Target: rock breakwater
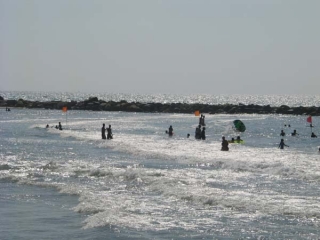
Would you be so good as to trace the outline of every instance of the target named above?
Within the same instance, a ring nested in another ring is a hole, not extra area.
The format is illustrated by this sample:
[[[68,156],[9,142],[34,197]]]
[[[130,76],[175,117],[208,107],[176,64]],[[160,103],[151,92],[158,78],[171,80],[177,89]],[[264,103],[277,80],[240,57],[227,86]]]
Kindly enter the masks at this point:
[[[80,110],[103,111],[114,111],[137,112],[164,113],[192,113],[198,109],[201,113],[214,114],[279,114],[302,115],[320,116],[320,106],[302,107],[304,106],[296,107],[290,107],[286,105],[275,107],[268,105],[258,105],[252,104],[246,105],[239,103],[238,105],[232,104],[218,104],[216,105],[204,104],[168,103],[151,103],[129,102],[122,100],[118,102],[100,100],[96,97],[90,97],[89,99],[82,101],[69,101],[71,102],[55,101],[42,102],[36,101],[30,101],[22,99],[14,100],[7,100],[0,96],[0,107],[7,107],[32,108],[55,109],[62,109],[65,105],[70,110]]]

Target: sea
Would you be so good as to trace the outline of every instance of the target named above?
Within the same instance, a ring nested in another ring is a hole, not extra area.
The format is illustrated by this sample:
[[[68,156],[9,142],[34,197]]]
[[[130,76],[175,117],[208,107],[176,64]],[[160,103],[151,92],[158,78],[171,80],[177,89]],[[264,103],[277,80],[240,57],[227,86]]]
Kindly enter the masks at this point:
[[[320,117],[312,116],[313,129],[306,120],[308,116],[243,114],[205,114],[206,140],[197,140],[193,137],[200,118],[192,114],[109,112],[99,111],[69,111],[38,109],[12,108],[10,112],[0,109],[0,239],[213,239],[320,239]],[[92,96],[105,100],[171,103],[171,102],[221,104],[228,103],[256,104],[276,106],[320,106],[320,96],[288,95],[201,95],[75,93],[27,92],[7,92],[1,91],[0,95],[6,99],[21,99],[39,101],[61,100],[66,101],[75,100],[80,101]],[[244,140],[243,144],[229,143],[229,151],[221,151],[221,141],[222,135],[229,139],[239,136]],[[101,140],[101,128],[103,123],[112,127],[113,140]],[[242,133],[234,131],[233,122],[237,118],[246,125],[246,131]],[[281,137],[288,146],[282,150],[278,148]],[[165,132],[171,124],[174,135],[170,138]],[[62,131],[55,128],[59,121],[63,127]],[[310,138],[312,130],[319,138]],[[282,129],[287,136],[279,137]],[[298,136],[290,136],[294,129]]]

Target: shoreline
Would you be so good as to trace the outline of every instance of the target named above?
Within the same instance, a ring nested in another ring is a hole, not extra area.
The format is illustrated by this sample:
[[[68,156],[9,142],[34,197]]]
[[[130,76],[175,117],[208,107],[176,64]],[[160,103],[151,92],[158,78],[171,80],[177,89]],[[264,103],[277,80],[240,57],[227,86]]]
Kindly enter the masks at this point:
[[[83,101],[72,101],[68,102],[60,101],[50,101],[46,102],[32,101],[22,99],[14,100],[5,100],[0,95],[0,107],[3,108],[7,107],[12,108],[12,107],[19,108],[38,108],[55,110],[61,110],[63,106],[70,110],[79,110],[102,111],[113,111],[136,112],[161,113],[194,113],[197,109],[200,113],[213,114],[277,114],[300,115],[320,116],[320,107],[313,106],[311,107],[290,107],[286,105],[282,105],[278,107],[273,107],[269,105],[261,105],[251,104],[247,105],[239,103],[240,104],[218,104],[214,105],[197,103],[193,104],[181,103],[152,103],[130,102],[123,100],[117,102],[100,100],[96,97],[91,97]]]

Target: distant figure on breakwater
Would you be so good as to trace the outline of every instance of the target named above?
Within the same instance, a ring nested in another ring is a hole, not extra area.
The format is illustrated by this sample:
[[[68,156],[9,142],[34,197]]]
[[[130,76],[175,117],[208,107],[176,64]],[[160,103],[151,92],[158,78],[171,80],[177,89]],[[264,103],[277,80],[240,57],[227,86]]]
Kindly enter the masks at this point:
[[[291,136],[294,136],[299,135],[296,131],[295,129],[291,134]]]
[[[171,137],[173,134],[173,128],[171,124],[169,128],[168,135]]]
[[[289,146],[284,143],[284,139],[281,139],[281,141],[279,145],[280,150],[281,149],[284,149],[284,146],[289,147]]]
[[[107,131],[107,139],[113,139],[112,128],[111,130],[111,125],[108,125],[110,126],[106,129]]]
[[[221,151],[228,151],[229,149],[228,145],[229,145],[228,141],[226,140],[224,136],[222,138],[222,146]]]
[[[63,130],[62,127],[61,122],[59,122],[59,127],[58,125],[59,130]]]
[[[101,131],[102,139],[106,139],[105,131],[106,131],[105,125],[103,122],[103,125],[101,129]]]
[[[285,136],[285,133],[282,129],[280,135],[281,136]]]
[[[315,133],[313,132],[312,131],[311,138],[317,138],[317,135],[313,134]]]

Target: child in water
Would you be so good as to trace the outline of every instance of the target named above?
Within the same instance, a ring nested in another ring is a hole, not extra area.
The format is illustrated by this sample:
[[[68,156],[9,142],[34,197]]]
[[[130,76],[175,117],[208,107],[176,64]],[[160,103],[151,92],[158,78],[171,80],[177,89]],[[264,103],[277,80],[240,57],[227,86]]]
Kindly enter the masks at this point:
[[[284,149],[284,146],[289,147],[289,146],[284,143],[284,139],[281,139],[281,141],[279,145],[280,150],[281,149]]]

